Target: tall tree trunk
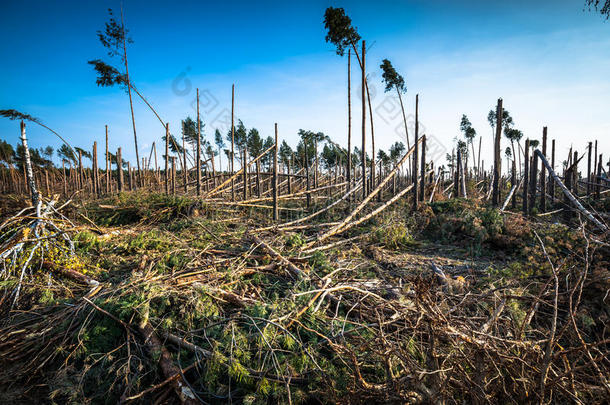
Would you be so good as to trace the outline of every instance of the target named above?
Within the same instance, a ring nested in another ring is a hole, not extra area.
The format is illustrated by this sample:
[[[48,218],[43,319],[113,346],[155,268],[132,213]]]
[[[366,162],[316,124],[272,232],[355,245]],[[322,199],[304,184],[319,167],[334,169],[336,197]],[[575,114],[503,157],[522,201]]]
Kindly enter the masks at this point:
[[[155,170],[155,174],[157,185],[157,186],[160,184],[159,171],[157,155],[156,143],[154,142],[153,141],[154,154]]]
[[[26,134],[26,126],[24,121],[21,121],[21,139],[22,145],[24,149],[24,164],[27,180],[29,187],[31,198],[32,204],[38,211],[39,196],[35,182],[33,170],[31,161],[30,152],[28,146]]]
[[[169,127],[169,123],[166,123],[165,128],[166,126],[166,132],[165,153],[165,191],[166,195],[169,195],[169,141],[170,134]]]
[[[220,147],[218,148],[219,164],[219,173],[222,173],[222,157],[221,159],[222,151]]]
[[[273,149],[273,185],[273,220],[277,221],[279,217],[278,214],[278,158],[277,160],[278,154],[278,127],[276,122],[275,125],[275,146]]]
[[[182,141],[183,165],[182,169],[183,171],[183,179],[184,184],[183,186],[185,195],[187,193],[188,189],[188,173],[187,166],[186,153],[185,136],[183,132]]]
[[[397,93],[398,95],[402,113],[405,130],[407,145],[407,150],[410,149],[410,141],[408,131],[408,126],[404,107],[401,94],[398,88],[396,88]]]
[[[235,174],[234,173],[234,92],[235,86],[233,83],[232,88],[232,93],[231,116],[231,165],[230,169],[231,171],[231,175]],[[232,180],[231,183],[232,201],[235,201],[235,187],[234,180]]]
[[[540,210],[543,214],[546,210],[546,196],[547,188],[546,169],[545,165],[541,163],[541,172],[540,176],[541,184],[541,193],[540,206]],[[545,126],[543,130],[542,153],[546,159],[547,147],[547,127]]]
[[[426,180],[425,176],[426,170],[426,163],[425,165],[426,157],[426,136],[424,133],[422,141],[421,156],[420,179],[421,183],[419,189],[419,197],[420,201],[425,201],[425,188]]]
[[[471,138],[470,142],[472,151],[472,160],[473,168],[475,173],[474,174],[476,177],[476,165],[474,144],[473,140]]]
[[[419,101],[418,94],[416,94],[415,113],[415,137],[414,142],[413,165],[412,169],[413,189],[413,209],[417,211],[418,205],[418,163],[419,145],[418,110],[418,105]]]
[[[127,83],[131,114],[133,131],[134,135],[134,143],[135,147],[136,159],[138,170],[138,177],[141,177],[141,172],[139,160],[139,155],[136,128],[131,89],[130,79],[128,67],[128,63],[126,45],[126,38],[124,22],[123,13],[122,2],[121,5],[121,25],[123,37],[124,61],[126,73],[126,79]]]
[[[197,196],[201,196],[201,127],[200,122],[199,99],[199,91],[198,87],[196,91],[197,103],[197,141],[196,172],[196,176],[197,186],[196,190]],[[211,158],[213,164],[214,157],[212,154]],[[215,180],[215,171],[213,166],[214,178]]]
[[[366,154],[365,150],[366,146],[366,100],[365,96],[366,86],[365,63],[366,43],[364,39],[362,42],[361,75],[361,84],[362,114],[362,145],[361,156],[362,178],[363,181],[362,186],[363,194],[363,199],[365,199],[367,195],[366,178]]]
[[[501,143],[502,119],[503,114],[502,99],[498,99],[497,109],[496,126],[496,133],[494,147],[494,175],[493,182],[492,201],[492,205],[495,207],[499,206],[500,202],[500,187],[501,165],[501,154],[500,147]]]
[[[369,106],[369,111],[371,131],[371,151],[372,155],[371,160],[371,170],[370,177],[371,189],[375,189],[375,169],[376,171],[375,162],[375,144],[374,127],[373,118],[372,105],[370,97],[370,93],[368,87],[368,83],[367,85],[365,81],[366,86],[368,106]]]
[[[528,196],[529,174],[529,139],[526,139],[525,143],[524,160],[523,188],[522,201],[522,209],[523,215],[527,215],[529,211],[528,202]]]
[[[351,170],[352,165],[351,150],[352,146],[351,145],[351,49],[348,49],[348,130],[347,165],[347,191],[351,190],[352,175]]]
[[[118,191],[119,193],[123,191],[123,176],[122,159],[121,148],[120,146],[117,150],[116,157],[117,165],[118,185]]]
[[[481,150],[482,136],[480,136],[479,139],[478,155],[477,162],[477,170],[478,174],[477,174],[480,178],[481,172]],[[474,160],[474,155],[473,158]]]
[[[555,171],[555,139],[552,140],[551,149],[551,169]],[[555,204],[555,182],[551,180],[550,185],[551,204]]]
[[[105,149],[106,171],[106,193],[109,194],[110,192],[111,179],[110,166],[108,138],[108,127],[109,126],[105,125],[105,140],[106,140],[105,144],[106,148]]]

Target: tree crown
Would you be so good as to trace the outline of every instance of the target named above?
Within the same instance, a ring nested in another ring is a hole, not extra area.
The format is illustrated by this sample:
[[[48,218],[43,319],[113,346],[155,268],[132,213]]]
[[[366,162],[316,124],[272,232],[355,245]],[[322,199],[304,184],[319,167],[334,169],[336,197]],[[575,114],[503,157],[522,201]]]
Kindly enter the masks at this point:
[[[343,56],[347,47],[352,46],[360,40],[361,38],[356,29],[352,26],[350,17],[345,14],[345,10],[341,8],[328,7],[325,12],[324,17],[324,25],[327,30],[326,41],[335,45],[337,54]]]
[[[407,90],[404,78],[396,71],[391,62],[387,59],[383,59],[382,63],[380,66],[383,72],[382,77],[385,84],[385,91],[388,92],[394,88],[398,91],[405,94]]]

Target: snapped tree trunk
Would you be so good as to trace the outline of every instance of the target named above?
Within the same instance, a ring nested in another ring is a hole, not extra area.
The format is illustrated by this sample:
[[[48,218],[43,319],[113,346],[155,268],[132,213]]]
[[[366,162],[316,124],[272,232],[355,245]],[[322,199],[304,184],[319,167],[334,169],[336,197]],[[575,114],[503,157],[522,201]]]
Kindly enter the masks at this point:
[[[501,155],[500,146],[502,126],[502,118],[503,114],[502,99],[498,99],[496,121],[496,132],[494,146],[494,173],[493,184],[492,201],[492,205],[496,207],[500,204],[500,188],[499,190],[501,171]]]
[[[37,209],[40,197],[36,187],[30,154],[27,141],[26,132],[26,126],[24,121],[21,121],[21,142],[24,149],[24,164],[27,180],[29,186],[32,204]]]
[[[539,157],[542,163],[549,171],[549,173],[554,180],[556,184],[560,187],[564,194],[571,203],[593,223],[603,232],[609,231],[605,224],[602,223],[593,216],[589,211],[585,209],[575,196],[571,193],[555,173],[542,153],[538,150],[535,151],[535,156]]]
[[[196,92],[197,104],[197,140],[196,173],[196,183],[197,181],[196,190],[197,196],[201,196],[201,127],[200,122],[199,99],[199,91],[198,87]],[[215,180],[215,171],[213,166],[214,178]],[[214,159],[212,155],[212,164]]]

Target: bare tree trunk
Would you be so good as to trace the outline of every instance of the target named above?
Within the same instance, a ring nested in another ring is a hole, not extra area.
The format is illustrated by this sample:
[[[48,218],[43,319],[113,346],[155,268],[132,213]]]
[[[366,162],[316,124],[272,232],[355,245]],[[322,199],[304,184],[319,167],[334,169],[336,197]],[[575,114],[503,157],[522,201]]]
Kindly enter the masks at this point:
[[[291,174],[291,167],[293,164],[293,155],[291,155],[290,158],[290,160],[287,165],[287,172],[288,176],[287,181],[287,190],[288,194],[292,194]]]
[[[546,166],[549,171],[549,173],[562,190],[564,194],[572,204],[602,231],[605,232],[608,230],[606,226],[595,218],[593,215],[582,206],[576,197],[571,194],[567,188],[561,181],[552,169],[546,159],[539,150],[535,150],[535,156],[539,157],[543,165]]]
[[[79,149],[78,154],[78,180],[77,185],[78,183],[78,188],[80,189],[84,188],[84,175],[82,163],[82,153]]]
[[[373,118],[372,105],[370,97],[370,93],[368,87],[368,83],[366,86],[370,120],[371,132],[371,151],[372,155],[371,160],[371,170],[370,177],[371,189],[375,189],[375,177],[376,179],[375,173],[376,169],[375,164],[375,142],[374,127]]]
[[[243,191],[243,201],[247,200],[248,192],[248,167],[247,163],[248,159],[247,154],[247,149],[245,146],[243,149],[243,162],[242,166],[243,170],[243,182],[244,186]]]
[[[477,166],[477,172],[478,170],[477,176],[480,177],[481,175],[482,170],[481,169],[481,150],[482,136],[480,136],[479,141],[478,153]],[[473,158],[474,160],[474,155]]]
[[[399,102],[400,102],[403,119],[403,121],[405,128],[406,137],[407,145],[407,149],[410,149],[410,141],[408,131],[408,127],[403,103],[401,94],[398,88],[396,88],[397,93],[399,98]]]
[[[595,173],[598,167],[598,161],[597,144],[597,140],[595,140],[594,158],[594,162],[593,171]]]
[[[26,132],[26,126],[24,121],[21,121],[21,139],[22,145],[24,149],[24,166],[31,197],[32,204],[38,211],[38,206],[40,197],[36,187],[30,154],[27,141]]]
[[[365,60],[366,47],[365,46],[366,43],[364,39],[362,42],[361,75],[361,82],[362,90],[361,88],[362,110],[362,139],[361,162],[362,171],[363,187],[363,193],[362,198],[365,199],[367,195],[366,178],[366,151],[365,153],[366,145],[366,102],[365,93],[366,89]]]
[[[105,138],[106,142],[105,143],[106,147],[105,149],[106,171],[106,193],[109,194],[110,192],[111,179],[112,179],[110,171],[110,161],[109,157],[108,132],[108,127],[109,126],[105,125]]]
[[[94,141],[93,148],[93,175],[94,193],[97,196],[101,195],[99,185],[100,187],[99,176],[98,168],[97,155],[97,143],[98,142]]]
[[[123,178],[122,157],[121,150],[120,146],[117,150],[116,158],[117,162],[117,166],[118,184],[118,191],[119,193],[123,191]]]
[[[278,214],[278,166],[277,162],[278,150],[278,127],[276,122],[275,125],[275,146],[273,150],[273,210],[273,220],[277,221],[279,217]]]
[[[347,190],[349,191],[351,188],[352,177],[351,176],[351,169],[352,165],[351,150],[352,146],[351,145],[351,49],[348,49],[348,130],[347,163]],[[290,192],[290,176],[289,178],[289,194]]]
[[[422,154],[421,161],[421,166],[420,170],[421,176],[421,180],[419,196],[420,201],[424,202],[425,198],[425,186],[426,182],[425,175],[426,164],[425,166],[426,154],[426,138],[425,133],[422,138],[422,143],[421,156]]]
[[[541,172],[540,176],[541,182],[541,193],[540,206],[540,210],[543,214],[546,210],[546,196],[547,190],[546,171],[546,167],[543,165],[541,165]],[[545,126],[543,129],[542,152],[546,159],[547,149],[547,127]]]
[[[138,176],[141,176],[137,138],[136,131],[135,119],[133,107],[130,79],[128,67],[128,63],[126,45],[126,36],[124,27],[124,23],[122,3],[121,4],[121,22],[123,38],[124,61],[126,72],[126,79],[127,83],[131,114],[134,137],[134,142],[135,148],[136,158],[138,169]]]
[[[502,99],[498,99],[497,109],[496,126],[496,133],[494,147],[494,173],[493,184],[492,205],[496,208],[500,203],[500,188],[499,190],[501,171],[501,151],[500,151],[502,124],[502,118],[503,114]]]
[[[201,129],[200,122],[199,99],[199,91],[198,87],[196,92],[197,102],[197,146],[196,169],[196,174],[197,188],[196,190],[197,196],[201,196]],[[213,168],[214,176],[214,182],[215,180],[215,171]],[[212,154],[212,165],[213,163],[214,157]]]
[[[176,159],[173,155],[172,158],[172,169],[171,167],[172,175],[172,195],[175,195],[176,193],[176,166],[175,161]]]
[[[62,158],[62,163],[63,181],[63,188],[64,196],[67,196],[67,183],[65,167],[65,162]]]
[[[531,215],[536,204],[537,182],[537,175],[538,175],[537,171],[538,155],[534,154],[532,161],[531,169],[530,188],[530,195],[528,205],[528,209],[529,207],[528,213]]]
[[[169,123],[166,123],[166,132],[165,153],[165,191],[166,195],[169,195],[169,170],[168,172],[169,166],[169,139],[170,135],[169,128]]]
[[[476,177],[476,165],[475,154],[474,143],[472,140],[470,141],[472,152],[472,162],[474,171]]]
[[[306,190],[309,191],[310,189],[310,177],[309,162],[308,149],[309,149],[307,144],[305,141],[304,154],[305,159],[306,179]],[[307,209],[309,209],[311,204],[311,195],[308,191],[306,201],[307,205]]]
[[[551,166],[552,170],[555,170],[555,139],[552,140],[551,155]],[[554,204],[555,202],[555,182],[551,181],[550,184],[550,189],[549,187],[551,198],[551,203]]]
[[[231,166],[230,171],[231,169],[231,175],[234,175],[234,118],[234,92],[235,86],[233,83],[232,88],[232,94],[231,117]],[[232,200],[230,201],[235,201],[235,185],[233,180],[231,183],[231,190]]]
[[[210,157],[212,168],[212,177],[213,175],[212,182],[214,188],[216,185],[216,174],[214,158],[213,150],[211,148],[209,149],[211,152]],[[199,169],[198,172],[200,172]],[[207,185],[207,180],[206,183]],[[207,186],[206,189],[207,191]]]
[[[418,164],[419,142],[419,136],[418,113],[418,105],[419,101],[418,94],[416,94],[415,117],[415,133],[413,161],[412,173],[413,185],[413,209],[417,211],[418,205]]]
[[[133,189],[133,182],[131,166],[129,160],[127,163],[127,174],[129,191],[132,191]]]
[[[573,175],[572,188],[573,191],[575,196],[578,196],[578,191],[579,193],[578,186],[578,165],[579,161],[578,156],[578,151],[574,151],[573,169],[572,172]]]
[[[318,168],[319,164],[318,157],[318,142],[317,138],[314,142],[314,169],[313,184],[314,188],[318,188]]]
[[[588,142],[588,154],[587,175],[587,180],[586,193],[588,196],[591,192],[591,177],[592,151],[592,142]]]
[[[529,139],[526,139],[525,143],[524,166],[523,183],[522,206],[522,210],[524,216],[529,212],[528,207],[528,202],[529,168]]]
[[[515,189],[513,190],[512,194],[511,203],[511,208],[514,209],[516,208],[516,192],[515,194],[517,184],[516,181],[516,162],[513,156],[512,166],[511,177],[511,187]]]
[[[186,153],[185,136],[183,132],[182,141],[183,165],[182,169],[183,171],[183,181],[184,185],[183,186],[185,195],[188,191],[188,173],[187,164]]]
[[[155,176],[157,185],[159,185],[160,184],[159,171],[157,156],[156,142],[153,142],[154,155],[155,169]]]
[[[602,167],[603,166],[602,161],[602,154],[599,154],[599,159],[597,162],[598,166],[597,169],[596,182],[595,199],[598,200],[600,196],[601,189],[601,185]]]

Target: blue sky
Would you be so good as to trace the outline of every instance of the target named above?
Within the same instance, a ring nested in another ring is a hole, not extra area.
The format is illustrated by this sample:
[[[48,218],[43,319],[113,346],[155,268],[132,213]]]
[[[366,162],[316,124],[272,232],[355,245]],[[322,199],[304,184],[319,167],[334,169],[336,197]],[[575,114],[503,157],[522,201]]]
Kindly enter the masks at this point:
[[[383,93],[379,65],[383,58],[389,58],[407,82],[406,109],[413,114],[415,94],[420,93],[420,117],[425,133],[434,137],[438,151],[451,149],[462,113],[466,113],[483,139],[483,157],[491,151],[491,130],[485,118],[499,96],[527,137],[540,138],[543,125],[549,126],[549,136],[558,139],[558,153],[564,154],[571,144],[582,151],[589,140],[599,139],[601,151],[610,152],[610,81],[610,24],[596,14],[585,11],[581,0],[531,1],[365,1],[249,2],[172,2],[127,0],[125,4],[126,24],[134,41],[128,48],[131,78],[177,134],[181,119],[194,114],[193,103],[196,86],[202,91],[202,112],[209,140],[215,127],[227,128],[221,117],[230,109],[231,84],[236,83],[236,116],[265,135],[272,135],[274,121],[279,125],[280,138],[296,145],[298,128],[322,131],[340,143],[347,141],[346,58],[339,57],[324,39],[323,12],[330,5],[343,7],[370,47],[367,70],[373,97],[377,147],[385,148],[402,137],[394,96]],[[94,140],[103,143],[105,123],[109,126],[111,150],[121,145],[127,158],[135,158],[127,95],[122,90],[96,87],[94,73],[86,61],[95,58],[108,59],[95,34],[105,23],[107,7],[118,9],[118,1],[25,1],[0,4],[0,33],[5,40],[0,45],[0,108],[14,108],[38,117],[67,138],[74,145],[89,149]],[[148,155],[152,141],[160,141],[162,126],[142,102],[136,101],[135,110],[141,156]],[[28,126],[32,146],[60,145],[45,129]],[[1,119],[0,138],[17,142],[18,123]],[[360,139],[359,99],[354,85],[353,112],[354,138]],[[359,72],[353,70],[354,83]]]

